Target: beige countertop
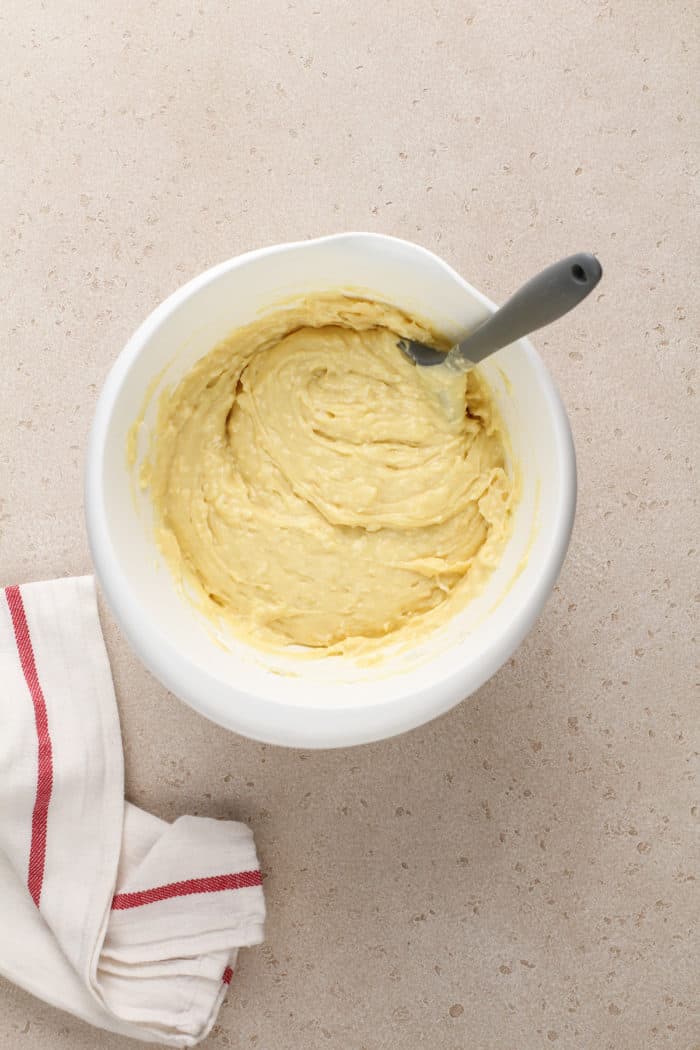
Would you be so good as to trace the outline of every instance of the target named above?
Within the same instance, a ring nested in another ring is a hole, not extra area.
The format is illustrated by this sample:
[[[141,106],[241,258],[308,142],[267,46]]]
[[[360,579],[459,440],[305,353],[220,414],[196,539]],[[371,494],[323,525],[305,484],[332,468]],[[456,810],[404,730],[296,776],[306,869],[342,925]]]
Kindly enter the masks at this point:
[[[82,470],[88,425],[107,369],[138,322],[176,286],[214,262],[260,245],[347,229],[376,230],[415,240],[438,252],[496,301],[553,258],[581,248],[598,252],[607,271],[596,300],[536,339],[570,411],[579,459],[580,505],[568,561],[538,626],[507,665],[472,698],[436,722],[396,740],[343,752],[309,753],[262,746],[217,729],[174,699],[143,669],[102,607],[122,720],[129,798],[167,819],[186,812],[251,820],[261,852],[269,909],[266,946],[246,951],[206,1050],[419,1050],[481,1050],[695,1048],[700,1046],[698,912],[697,680],[693,678],[697,599],[697,323],[698,9],[692,2],[427,2],[155,2],[26,4],[11,0],[0,11],[2,399],[0,405],[0,584],[90,571],[82,510]],[[135,1043],[97,1032],[0,981],[0,1046],[9,1050],[126,1050]]]

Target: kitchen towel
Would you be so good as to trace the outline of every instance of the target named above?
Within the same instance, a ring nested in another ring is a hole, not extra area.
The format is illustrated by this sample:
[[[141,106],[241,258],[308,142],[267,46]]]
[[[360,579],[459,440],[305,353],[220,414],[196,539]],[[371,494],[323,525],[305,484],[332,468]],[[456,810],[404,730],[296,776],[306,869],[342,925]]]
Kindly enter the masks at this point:
[[[237,822],[182,816],[170,824],[124,801],[122,742],[111,674],[99,623],[93,578],[81,577],[0,589],[0,974],[44,1000],[106,1030],[175,1047],[192,1046],[209,1032],[232,976],[238,949],[262,941],[265,911],[260,872],[251,829]]]

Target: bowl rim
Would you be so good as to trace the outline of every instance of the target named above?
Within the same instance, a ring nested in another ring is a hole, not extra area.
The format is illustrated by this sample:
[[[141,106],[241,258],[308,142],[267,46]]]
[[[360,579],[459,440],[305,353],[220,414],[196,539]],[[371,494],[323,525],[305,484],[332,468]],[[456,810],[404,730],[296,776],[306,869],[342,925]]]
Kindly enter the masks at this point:
[[[479,654],[478,664],[466,684],[464,667],[439,677],[427,688],[372,705],[313,707],[278,703],[241,691],[191,664],[150,621],[141,608],[112,546],[104,502],[106,485],[102,467],[110,419],[122,385],[137,358],[156,330],[183,302],[220,277],[255,260],[284,251],[307,249],[330,242],[357,241],[400,247],[423,257],[439,267],[491,313],[497,306],[439,256],[422,246],[396,237],[370,232],[346,232],[305,240],[276,244],[242,253],[205,270],[174,291],[143,320],[114,361],[98,398],[88,441],[85,474],[85,511],[88,540],[97,576],[115,618],[141,661],[171,692],[215,723],[264,743],[307,748],[341,747],[387,738],[419,726],[444,713],[483,685],[512,655],[539,617],[563,565],[573,526],[577,492],[576,458],[569,420],[551,375],[528,339],[518,342],[527,356],[549,408],[561,480],[556,508],[548,523],[553,538],[526,597],[499,635]],[[302,727],[298,714],[306,713]]]

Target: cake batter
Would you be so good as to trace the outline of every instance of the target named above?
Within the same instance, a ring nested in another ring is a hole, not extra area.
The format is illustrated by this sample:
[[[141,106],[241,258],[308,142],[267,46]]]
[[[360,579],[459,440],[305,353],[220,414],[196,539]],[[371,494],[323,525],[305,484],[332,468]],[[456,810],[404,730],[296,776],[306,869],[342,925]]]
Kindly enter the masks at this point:
[[[395,346],[400,335],[436,344],[434,333],[391,306],[339,295],[304,299],[239,330],[199,361],[174,390],[162,397],[144,483],[150,487],[155,507],[159,545],[172,570],[194,587],[209,615],[226,620],[236,634],[258,646],[280,648],[293,643],[324,652],[349,652],[374,640],[397,640],[418,629],[429,611],[432,625],[449,617],[476,593],[497,563],[510,532],[516,488],[506,469],[506,439],[488,389],[477,371],[451,378],[447,400],[440,370],[415,368]]]

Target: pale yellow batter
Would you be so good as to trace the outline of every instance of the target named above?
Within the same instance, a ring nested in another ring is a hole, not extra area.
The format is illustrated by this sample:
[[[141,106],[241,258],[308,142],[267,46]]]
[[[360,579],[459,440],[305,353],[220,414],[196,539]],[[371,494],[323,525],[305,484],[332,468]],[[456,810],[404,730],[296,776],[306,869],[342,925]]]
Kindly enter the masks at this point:
[[[227,620],[236,634],[261,647],[282,647],[293,642],[323,652],[349,652],[382,639],[399,640],[420,627],[429,613],[431,626],[450,616],[476,593],[498,560],[510,531],[515,492],[505,466],[505,438],[487,387],[476,371],[449,381],[449,398],[440,389],[441,369],[418,369],[395,347],[399,335],[435,342],[434,334],[392,307],[339,295],[306,299],[239,330],[200,361],[161,402],[145,481],[150,487],[156,511],[159,545],[173,571],[194,586],[209,614]]]

